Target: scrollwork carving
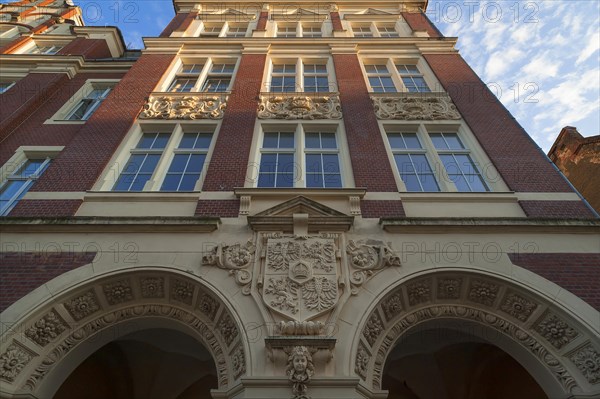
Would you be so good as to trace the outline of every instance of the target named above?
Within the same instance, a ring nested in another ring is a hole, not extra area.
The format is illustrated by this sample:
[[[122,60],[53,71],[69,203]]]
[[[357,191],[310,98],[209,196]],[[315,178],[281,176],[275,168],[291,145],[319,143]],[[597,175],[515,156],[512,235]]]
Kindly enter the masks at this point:
[[[356,270],[350,274],[350,280],[353,286],[352,294],[356,295],[360,286],[370,277],[376,272],[388,266],[401,266],[400,258],[388,245],[381,241],[373,240],[362,240],[355,242],[351,239],[346,248],[350,265]]]
[[[201,97],[203,96],[176,96],[172,96],[150,97],[139,117],[141,119],[188,119],[192,120],[201,119],[223,119],[227,98],[223,98],[219,96]]]
[[[302,119],[308,120],[319,119],[342,119],[340,100],[338,95],[320,96],[283,96],[261,95],[258,113],[258,119],[285,119],[289,120]]]
[[[382,97],[376,96],[372,97],[373,104],[376,114],[379,119],[392,120],[458,120],[462,117],[449,97],[442,96],[438,93],[427,95],[421,94],[417,97]]]
[[[246,295],[250,295],[250,287],[252,279],[252,273],[247,268],[252,264],[254,255],[256,248],[250,239],[246,244],[242,245],[238,243],[231,245],[220,244],[211,250],[207,255],[203,256],[202,261],[202,266],[216,266],[224,270],[228,270],[230,275],[234,276],[236,283],[242,287],[242,293]]]

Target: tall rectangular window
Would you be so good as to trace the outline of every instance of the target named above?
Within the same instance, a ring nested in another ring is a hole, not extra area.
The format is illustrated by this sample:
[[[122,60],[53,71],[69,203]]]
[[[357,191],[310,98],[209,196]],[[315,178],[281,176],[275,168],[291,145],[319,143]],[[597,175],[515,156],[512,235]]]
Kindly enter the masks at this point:
[[[50,157],[43,159],[29,159],[19,166],[15,172],[8,176],[0,188],[0,216],[6,216],[26,193],[33,184],[42,174],[46,169],[50,163]]]
[[[94,87],[75,107],[67,116],[66,120],[87,120],[94,112],[106,98],[111,91],[112,87]]]
[[[180,68],[173,81],[167,91],[176,92],[191,92],[199,78],[201,71],[203,70],[204,64],[192,63],[194,64],[183,64]]]
[[[412,192],[436,192],[440,190],[433,171],[426,156],[426,151],[423,147],[416,133],[388,133],[387,136],[398,171],[407,191]]]
[[[342,188],[342,179],[340,167],[339,151],[335,133],[323,132],[305,132],[305,143],[306,187],[315,188]]]
[[[113,191],[142,191],[147,181],[150,180],[162,155],[168,141],[170,137],[170,133],[154,132],[150,133],[144,133],[136,148],[132,149],[130,158],[113,188]]]
[[[277,37],[289,38],[297,36],[297,32],[296,34],[297,29],[296,25],[283,25],[279,26],[278,24],[277,31]]]
[[[304,92],[329,92],[329,82],[327,68],[326,64],[303,64],[304,72]]]
[[[472,192],[480,192],[489,191],[489,188],[485,182],[478,167],[469,154],[470,151],[466,148],[456,133],[431,133],[430,137],[450,180],[456,187],[457,191]]]
[[[206,24],[204,27],[203,31],[200,33],[200,37],[217,37],[220,35],[221,31],[223,28],[223,24]]]
[[[370,85],[374,93],[375,92],[398,92],[393,82],[390,72],[385,64],[366,64],[365,67]]]
[[[399,73],[402,81],[408,92],[431,92],[423,76],[418,69],[416,65],[408,65],[402,64],[396,66]]]
[[[213,64],[205,82],[203,86],[202,91],[207,92],[223,92],[227,91],[230,85],[232,77],[235,67],[234,63],[229,64],[223,63]]]
[[[174,151],[174,156],[161,187],[161,191],[193,191],[199,179],[204,166],[212,138],[212,134],[196,132],[198,133],[184,133],[178,147]]]
[[[295,155],[295,132],[279,131],[281,132],[265,132],[262,143],[258,182],[258,187],[293,187],[296,172],[294,159]]]
[[[273,69],[270,87],[271,92],[296,92],[296,64],[274,64]]]

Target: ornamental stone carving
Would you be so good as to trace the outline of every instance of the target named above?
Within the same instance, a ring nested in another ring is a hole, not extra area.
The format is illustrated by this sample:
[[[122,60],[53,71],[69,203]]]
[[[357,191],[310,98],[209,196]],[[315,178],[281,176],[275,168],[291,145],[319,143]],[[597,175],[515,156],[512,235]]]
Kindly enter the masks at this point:
[[[355,372],[365,381],[367,376],[368,371],[368,367],[371,357],[366,349],[361,342],[358,349],[355,361]]]
[[[280,321],[277,325],[277,330],[281,335],[286,336],[315,335],[313,336],[320,335],[323,331],[325,326],[322,322],[306,321],[301,322],[297,321]]]
[[[506,295],[500,308],[502,311],[524,322],[526,321],[538,305],[535,303],[515,293],[511,292]]]
[[[319,96],[318,95],[304,96],[283,96],[261,95],[258,113],[258,118],[263,119],[280,119],[293,120],[302,119],[306,120],[323,119],[341,119],[342,115],[340,101],[338,95]]]
[[[286,370],[286,374],[292,383],[293,399],[310,399],[307,393],[308,389],[307,385],[310,381],[315,371],[311,352],[309,350],[306,346],[295,346],[289,351],[288,358],[288,362]]]
[[[478,303],[488,306],[493,306],[499,290],[499,286],[495,284],[475,279],[471,283],[468,296],[469,300]]]
[[[462,279],[460,278],[440,278],[437,282],[437,297],[440,299],[458,299],[461,293]]]
[[[103,291],[105,295],[107,302],[111,305],[116,305],[133,299],[131,287],[129,280],[124,279],[116,282],[110,283],[103,285]]]
[[[264,302],[270,309],[280,314],[296,320],[303,321],[323,313],[333,308],[339,297],[336,261],[336,246],[333,238],[326,237],[294,236],[292,237],[275,235],[267,239],[265,255],[265,266],[262,286],[264,287],[262,294]]]
[[[190,305],[192,304],[193,297],[195,288],[191,282],[174,279],[171,281],[171,299]]]
[[[363,331],[363,335],[367,342],[372,346],[383,331],[384,329],[383,323],[377,312],[374,312],[369,319]]]
[[[462,117],[449,97],[438,93],[432,94],[427,94],[419,93],[419,96],[384,97],[376,96],[372,97],[373,104],[376,114],[379,119],[390,120],[458,120]]]
[[[224,111],[226,107],[227,97],[215,96],[192,96],[188,95],[182,96],[171,95],[167,96],[155,97],[151,96],[139,116],[140,119],[187,119],[191,120],[202,119],[222,119],[224,115]]]
[[[224,340],[228,346],[236,339],[239,333],[237,328],[233,321],[228,313],[225,313],[221,318],[220,322],[218,323],[217,328],[221,334]]]
[[[252,279],[252,274],[248,269],[252,263],[255,251],[255,246],[250,240],[244,245],[238,243],[231,245],[219,244],[206,255],[202,257],[202,266],[216,266],[224,270],[228,270],[230,275],[234,276],[236,283],[242,287],[242,292],[246,295],[250,295],[250,287]]]
[[[407,288],[409,303],[410,306],[414,306],[431,300],[431,284],[429,280],[425,280],[421,281],[418,281],[407,285]]]
[[[233,368],[233,375],[234,379],[238,379],[242,375],[246,373],[246,369],[245,356],[243,348],[241,343],[234,351],[231,355],[232,362]]]
[[[559,349],[566,345],[576,338],[580,334],[557,316],[551,313],[547,312],[542,319],[534,328],[536,332],[537,332],[555,347]]]
[[[64,305],[67,310],[73,318],[73,319],[77,321],[81,320],[90,315],[100,310],[100,306],[98,302],[97,298],[93,290],[90,290],[79,296],[75,297],[64,303]]]
[[[373,240],[362,240],[355,242],[350,240],[346,249],[351,267],[357,270],[350,273],[350,280],[354,288],[352,292],[354,294],[358,293],[358,288],[376,272],[388,266],[401,266],[400,257],[391,249],[389,245],[381,241]]]
[[[571,355],[571,359],[573,362],[589,383],[594,384],[600,383],[600,353],[590,344],[588,344]]]
[[[219,308],[218,302],[211,296],[209,294],[203,293],[200,298],[198,302],[198,309],[209,319],[213,321]]]
[[[389,297],[383,301],[382,307],[386,320],[389,321],[395,317],[400,314],[403,308],[402,306],[402,302],[400,293],[396,293]]]
[[[147,298],[164,298],[164,278],[160,277],[145,277],[140,279],[140,284],[142,297]]]
[[[0,379],[9,382],[13,382],[24,368],[32,359],[35,356],[15,342],[14,342],[10,345],[9,345],[5,352],[0,355]]]
[[[65,331],[69,327],[58,313],[53,309],[25,331],[25,335],[34,342],[43,347],[53,340]]]

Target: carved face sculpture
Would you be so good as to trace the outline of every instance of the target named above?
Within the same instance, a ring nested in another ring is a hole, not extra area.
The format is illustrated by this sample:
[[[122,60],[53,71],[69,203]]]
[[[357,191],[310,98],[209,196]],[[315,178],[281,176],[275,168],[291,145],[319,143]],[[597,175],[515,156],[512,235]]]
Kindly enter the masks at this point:
[[[293,362],[293,366],[296,372],[299,373],[303,373],[307,370],[308,360],[306,356],[302,354],[296,354],[294,357]]]

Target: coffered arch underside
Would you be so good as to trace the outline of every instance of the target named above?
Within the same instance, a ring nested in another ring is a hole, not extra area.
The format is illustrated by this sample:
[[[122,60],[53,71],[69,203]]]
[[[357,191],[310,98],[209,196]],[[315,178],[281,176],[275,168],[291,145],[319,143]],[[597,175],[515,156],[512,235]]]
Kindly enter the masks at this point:
[[[84,350],[82,344],[97,341],[90,346],[96,347],[98,342],[109,342],[141,326],[157,324],[184,332],[198,340],[212,356],[217,374],[219,390],[228,389],[246,373],[249,353],[242,324],[214,289],[192,277],[176,272],[153,268],[145,270],[119,272],[67,290],[60,297],[41,307],[30,316],[24,318],[3,334],[2,351],[0,355],[0,377],[3,387],[3,394],[17,394],[34,397],[47,397],[61,385],[50,381],[51,376],[64,374],[60,367],[74,368],[73,357],[79,362],[91,354],[89,347]]]
[[[352,368],[366,386],[374,391],[381,390],[386,361],[392,351],[409,332],[433,323],[438,327],[457,321],[479,327],[498,336],[529,358],[531,364],[535,364],[537,375],[545,374],[554,386],[542,387],[554,395],[559,391],[561,396],[568,397],[575,395],[600,395],[600,342],[597,332],[579,322],[556,304],[513,282],[480,273],[464,272],[435,271],[402,282],[386,293],[377,303],[359,325],[352,347]]]

